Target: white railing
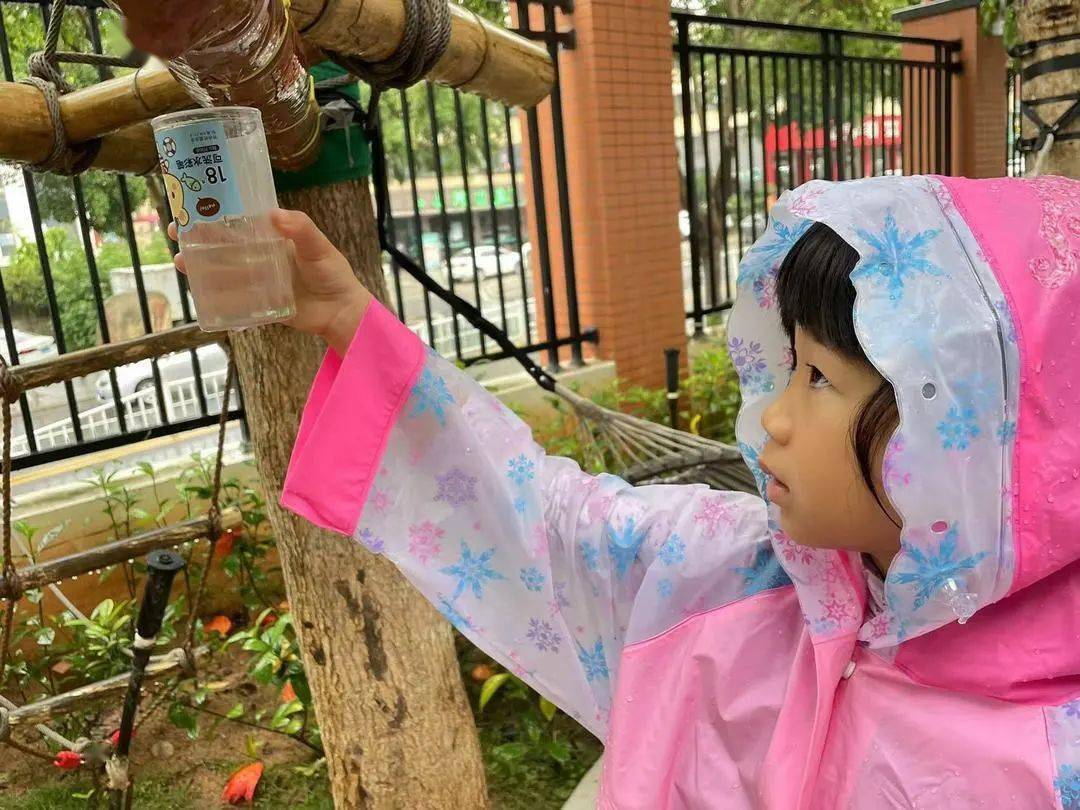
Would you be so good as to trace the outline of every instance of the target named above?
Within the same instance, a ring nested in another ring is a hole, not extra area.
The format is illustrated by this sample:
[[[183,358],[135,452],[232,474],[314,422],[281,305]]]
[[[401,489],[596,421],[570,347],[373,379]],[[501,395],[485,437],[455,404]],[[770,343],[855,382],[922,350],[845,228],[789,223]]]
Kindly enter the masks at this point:
[[[196,387],[196,378],[192,376],[175,380],[162,381],[162,390],[165,400],[165,413],[168,423],[193,418],[201,414]],[[121,399],[127,432],[135,432],[162,425],[156,388],[122,395]],[[79,422],[85,441],[116,435],[121,430],[114,402],[109,402],[78,413]],[[76,440],[71,417],[34,429],[35,444],[39,450],[49,450],[74,444]],[[202,379],[208,413],[220,413],[226,376],[226,369],[205,373]],[[26,435],[12,438],[12,456],[25,455],[30,453]],[[231,398],[233,406],[237,402],[235,386]]]
[[[535,316],[535,299],[506,301],[506,331],[510,339],[517,344],[521,345],[536,342],[537,328]],[[453,358],[457,351],[454,333],[454,319],[451,315],[432,319],[430,333],[426,320],[408,324],[409,328],[421,339],[426,342],[430,340],[436,352],[444,357]],[[462,358],[481,354],[481,334],[462,319],[458,319],[458,328]],[[497,325],[502,325],[502,310],[497,302],[486,302],[481,309],[483,315]]]

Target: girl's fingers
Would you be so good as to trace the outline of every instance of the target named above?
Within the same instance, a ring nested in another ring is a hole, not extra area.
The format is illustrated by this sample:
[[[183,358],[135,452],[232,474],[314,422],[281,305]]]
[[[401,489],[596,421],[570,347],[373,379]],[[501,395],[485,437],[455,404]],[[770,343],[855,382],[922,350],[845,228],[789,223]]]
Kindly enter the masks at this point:
[[[308,215],[302,212],[283,209],[277,209],[271,212],[271,222],[281,235],[291,240],[294,244],[297,258],[302,261],[317,262],[334,256],[338,251],[334,246],[312,221]]]
[[[177,253],[174,258],[174,262],[176,269],[185,274],[187,273],[185,260],[182,253]]]
[[[178,235],[177,226],[175,221],[170,221],[167,227],[167,233],[169,238],[174,242],[178,241]]]

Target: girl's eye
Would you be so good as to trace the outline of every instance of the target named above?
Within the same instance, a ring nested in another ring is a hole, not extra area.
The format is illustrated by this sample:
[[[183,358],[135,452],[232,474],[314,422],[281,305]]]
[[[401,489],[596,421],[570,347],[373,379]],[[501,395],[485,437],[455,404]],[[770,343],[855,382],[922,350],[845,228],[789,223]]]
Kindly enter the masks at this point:
[[[818,389],[828,387],[831,383],[817,367],[808,364],[808,368],[810,373],[809,383],[812,388]]]

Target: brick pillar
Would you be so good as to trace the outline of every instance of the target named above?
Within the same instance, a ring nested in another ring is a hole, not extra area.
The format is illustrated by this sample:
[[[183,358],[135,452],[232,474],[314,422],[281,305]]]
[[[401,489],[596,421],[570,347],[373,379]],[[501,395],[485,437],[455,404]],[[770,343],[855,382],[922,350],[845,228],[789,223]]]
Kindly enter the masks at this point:
[[[979,20],[979,0],[932,0],[894,12],[893,17],[901,23],[902,35],[961,41],[961,49],[957,57],[962,67],[954,84],[952,111],[952,174],[974,178],[1003,176],[1006,169],[1006,56],[1001,38],[984,33]],[[905,109],[905,129],[909,128],[912,120]],[[905,54],[922,46],[904,45]]]
[[[615,361],[618,377],[636,384],[662,388],[665,379],[664,348],[686,348],[678,216],[680,193],[674,130],[671,39],[668,4],[633,0],[576,0],[572,17],[564,18],[576,35],[576,48],[561,52],[560,65],[568,186],[581,325],[597,327],[601,338],[594,355]],[[567,334],[554,141],[549,101],[539,107],[541,155],[558,334]],[[540,335],[544,337],[536,220],[531,186],[526,192]],[[526,174],[531,185],[527,131],[523,115]],[[542,30],[542,9],[531,9],[533,29]]]

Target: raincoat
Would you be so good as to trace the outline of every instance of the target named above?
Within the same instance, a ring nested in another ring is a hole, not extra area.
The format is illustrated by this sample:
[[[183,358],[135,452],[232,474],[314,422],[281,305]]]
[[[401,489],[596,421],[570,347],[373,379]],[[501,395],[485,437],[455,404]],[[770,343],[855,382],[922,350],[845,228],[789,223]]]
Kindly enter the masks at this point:
[[[887,572],[881,610],[869,608],[867,573],[857,553],[801,547],[779,530],[775,509],[760,497],[685,485],[631,486],[614,476],[587,476],[569,459],[546,456],[524,423],[474,381],[431,352],[384,308],[371,305],[345,358],[329,353],[310,394],[283,494],[285,506],[390,558],[455,627],[606,742],[600,808],[1080,808],[1080,301],[1080,183],[1060,178],[982,180],[886,177],[839,183],[814,181],[784,195],[774,207],[767,231],[744,259],[727,339],[745,400],[737,424],[741,451],[765,491],[757,455],[766,442],[760,415],[786,383],[788,351],[774,297],[777,266],[812,221],[824,221],[857,250],[855,328],[869,359],[894,387],[901,419],[884,458],[883,487],[903,520],[902,547]]]

